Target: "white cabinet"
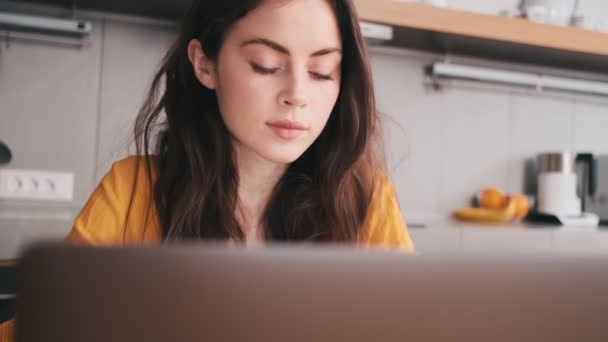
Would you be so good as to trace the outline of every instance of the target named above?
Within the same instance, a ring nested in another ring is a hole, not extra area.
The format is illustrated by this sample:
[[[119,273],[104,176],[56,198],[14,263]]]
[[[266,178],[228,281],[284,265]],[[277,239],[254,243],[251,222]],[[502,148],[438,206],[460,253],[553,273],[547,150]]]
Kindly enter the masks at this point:
[[[525,224],[496,226],[471,225],[454,223],[431,224],[425,228],[410,228],[409,231],[417,252],[422,254],[447,252],[482,253],[531,253],[554,252],[575,253],[579,252],[608,254],[608,229],[598,229],[592,230],[584,229],[552,227],[527,227]]]

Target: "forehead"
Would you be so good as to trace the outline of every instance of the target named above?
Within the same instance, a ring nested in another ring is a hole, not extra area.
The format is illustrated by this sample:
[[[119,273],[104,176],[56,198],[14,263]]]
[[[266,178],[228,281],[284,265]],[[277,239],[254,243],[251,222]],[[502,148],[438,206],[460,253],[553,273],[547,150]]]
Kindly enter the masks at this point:
[[[262,4],[236,23],[230,35],[239,40],[244,40],[259,37],[270,39],[282,44],[295,53],[311,53],[317,50],[332,47],[341,48],[341,39],[337,20],[331,5],[325,0],[265,0]]]

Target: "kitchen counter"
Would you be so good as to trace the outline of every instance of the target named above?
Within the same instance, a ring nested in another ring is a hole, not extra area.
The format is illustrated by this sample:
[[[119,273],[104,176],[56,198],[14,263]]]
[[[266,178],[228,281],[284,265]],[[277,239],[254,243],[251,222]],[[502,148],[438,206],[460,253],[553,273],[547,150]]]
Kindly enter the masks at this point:
[[[41,207],[14,207],[2,206],[0,209],[0,261],[14,260],[27,245],[40,240],[61,240],[66,236],[71,228],[77,209],[71,208]]]
[[[596,252],[608,255],[608,227],[584,228],[522,222],[514,222],[497,224],[466,222],[445,218],[426,221],[423,228],[412,221],[409,230],[418,252],[425,253],[450,252],[509,252],[518,253],[543,252],[564,252],[568,253],[585,252]]]
[[[442,217],[435,217],[431,219],[419,220],[407,219],[409,230],[418,253],[464,252],[483,253],[500,252],[527,253],[532,252],[555,251],[572,253],[588,251],[608,254],[608,228],[582,228],[532,224],[524,222],[517,222],[498,224],[485,224],[464,222]],[[11,208],[1,207],[0,212],[0,261],[15,259],[27,245],[39,240],[61,240],[68,234],[78,209],[70,208]],[[424,222],[424,228],[420,226],[417,222]]]

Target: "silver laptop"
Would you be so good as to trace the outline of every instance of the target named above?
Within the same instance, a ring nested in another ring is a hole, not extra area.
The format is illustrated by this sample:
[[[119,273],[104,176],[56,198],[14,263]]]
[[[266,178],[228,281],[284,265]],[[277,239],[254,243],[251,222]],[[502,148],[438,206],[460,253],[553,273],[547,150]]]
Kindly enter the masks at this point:
[[[289,245],[246,248],[209,244],[193,244],[150,248],[80,248],[43,245],[28,249],[18,267],[17,324],[17,342],[234,341],[350,341],[608,341],[608,260],[605,256],[541,255],[496,256],[478,255],[409,256],[402,253],[331,246]]]

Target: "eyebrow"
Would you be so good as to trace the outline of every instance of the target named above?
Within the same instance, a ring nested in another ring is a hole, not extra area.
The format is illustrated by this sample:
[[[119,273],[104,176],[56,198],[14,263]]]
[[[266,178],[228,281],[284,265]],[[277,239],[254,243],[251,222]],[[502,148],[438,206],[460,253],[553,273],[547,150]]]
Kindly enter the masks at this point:
[[[278,52],[289,56],[290,54],[289,50],[285,47],[276,42],[268,39],[262,38],[254,38],[244,42],[239,46],[243,47],[249,45],[260,44],[268,47]],[[317,57],[327,55],[333,53],[341,53],[341,50],[339,48],[335,48],[327,48],[319,50],[311,54],[310,57]]]

